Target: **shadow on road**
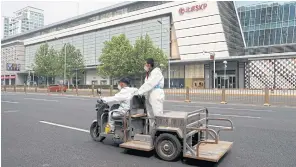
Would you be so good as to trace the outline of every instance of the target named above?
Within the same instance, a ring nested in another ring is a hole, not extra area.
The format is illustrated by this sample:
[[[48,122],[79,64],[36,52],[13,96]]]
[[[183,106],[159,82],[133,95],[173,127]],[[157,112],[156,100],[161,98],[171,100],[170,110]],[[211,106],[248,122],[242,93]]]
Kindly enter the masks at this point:
[[[122,153],[130,155],[143,157],[148,158],[152,157],[153,155],[154,157],[155,152],[153,151],[148,152],[144,151],[134,150],[125,149]]]

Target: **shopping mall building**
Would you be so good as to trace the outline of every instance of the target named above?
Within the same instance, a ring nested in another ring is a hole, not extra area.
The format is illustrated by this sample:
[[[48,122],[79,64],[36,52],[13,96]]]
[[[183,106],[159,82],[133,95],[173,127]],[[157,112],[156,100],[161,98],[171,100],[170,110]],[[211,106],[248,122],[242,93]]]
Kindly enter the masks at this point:
[[[102,52],[103,43],[116,35],[125,34],[132,43],[141,36],[148,34],[156,46],[161,47],[170,60],[170,76],[167,69],[163,71],[167,85],[170,77],[170,87],[214,88],[214,84],[218,88],[224,87],[231,88],[262,88],[267,86],[271,88],[296,88],[296,32],[295,2],[285,3],[272,3],[247,6],[236,8],[233,1],[223,2],[204,1],[192,2],[147,1],[137,2],[126,2],[75,17],[22,34],[9,37],[1,40],[2,52],[2,65],[7,64],[2,69],[1,79],[4,84],[22,84],[28,80],[32,80],[31,65],[34,61],[35,53],[40,46],[46,42],[56,49],[61,49],[65,43],[71,43],[83,53],[87,72],[79,80],[79,84],[109,84],[109,79],[98,76],[95,68],[99,64],[98,59]],[[210,57],[210,52],[215,53],[215,63]],[[56,82],[60,79],[56,78]]]

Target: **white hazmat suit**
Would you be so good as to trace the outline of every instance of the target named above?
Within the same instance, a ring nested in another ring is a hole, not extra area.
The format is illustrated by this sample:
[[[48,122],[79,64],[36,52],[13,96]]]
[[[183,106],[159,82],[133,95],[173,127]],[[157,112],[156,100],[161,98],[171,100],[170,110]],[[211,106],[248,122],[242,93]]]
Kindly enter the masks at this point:
[[[133,96],[134,92],[135,92],[138,90],[137,88],[125,87],[121,89],[119,93],[115,94],[115,96],[109,97],[105,97],[101,99],[107,103],[115,103],[120,104],[119,108],[111,111],[108,114],[108,122],[111,128],[111,130],[114,130],[115,126],[114,123],[114,119],[113,121],[112,117],[119,117],[124,116],[124,115],[130,108],[130,101]]]
[[[145,95],[146,97],[146,106],[148,117],[154,118],[154,117],[158,115],[162,115],[163,113],[163,105],[165,96],[163,88],[164,86],[164,78],[163,76],[160,68],[156,67],[148,74],[145,79],[145,83],[139,88],[138,93],[140,95]],[[155,121],[154,119],[150,119],[149,121],[150,129],[154,127]]]

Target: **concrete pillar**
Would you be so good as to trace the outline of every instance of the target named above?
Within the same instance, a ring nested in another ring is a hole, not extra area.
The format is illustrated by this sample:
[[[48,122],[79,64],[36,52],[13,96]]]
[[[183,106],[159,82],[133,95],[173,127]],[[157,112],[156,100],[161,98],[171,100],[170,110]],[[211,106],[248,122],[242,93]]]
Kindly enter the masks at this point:
[[[205,88],[212,88],[211,78],[210,65],[208,64],[204,64],[204,70],[205,84]]]
[[[245,62],[238,62],[238,68],[239,66],[238,71],[238,81],[239,81],[238,85],[239,87],[237,88],[245,88]]]

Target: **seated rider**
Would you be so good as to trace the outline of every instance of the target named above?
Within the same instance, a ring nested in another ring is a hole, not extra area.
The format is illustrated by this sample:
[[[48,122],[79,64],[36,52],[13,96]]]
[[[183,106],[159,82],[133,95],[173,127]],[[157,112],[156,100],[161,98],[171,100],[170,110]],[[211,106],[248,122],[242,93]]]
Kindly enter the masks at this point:
[[[120,104],[119,108],[111,111],[108,114],[108,122],[110,126],[111,130],[111,132],[114,132],[115,128],[115,124],[113,118],[111,117],[122,117],[130,108],[130,101],[132,97],[134,92],[138,90],[139,89],[135,88],[129,87],[130,82],[128,78],[123,78],[119,81],[118,88],[121,91],[114,95],[116,96],[109,97],[105,97],[100,100],[102,100],[106,103],[116,103]]]

